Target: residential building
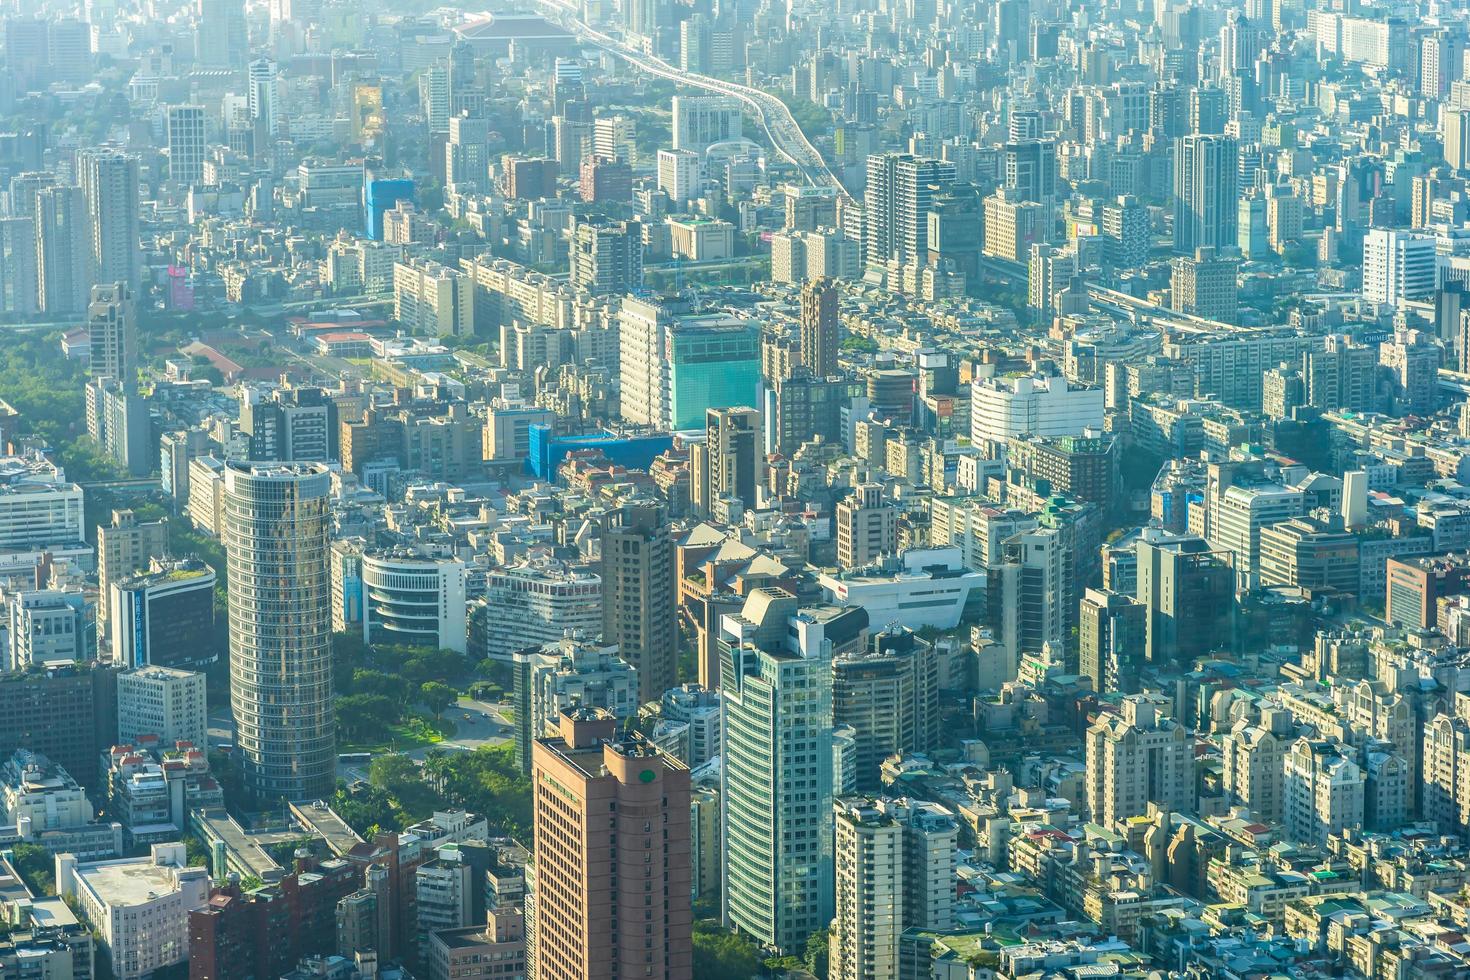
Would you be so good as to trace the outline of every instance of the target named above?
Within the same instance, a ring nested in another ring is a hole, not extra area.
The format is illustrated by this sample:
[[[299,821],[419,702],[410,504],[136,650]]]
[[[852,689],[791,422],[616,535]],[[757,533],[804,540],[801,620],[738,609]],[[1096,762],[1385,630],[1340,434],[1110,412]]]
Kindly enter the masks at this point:
[[[1087,772],[1087,806],[1093,822],[1110,829],[1127,819],[1145,815],[1151,802],[1171,810],[1190,812],[1195,806],[1193,741],[1182,724],[1161,714],[1157,703],[1142,695],[1124,697],[1119,714],[1104,714],[1088,729],[1085,737]]]
[[[120,744],[138,744],[146,736],[156,736],[159,745],[166,747],[185,742],[203,749],[209,748],[206,679],[204,674],[170,667],[148,664],[117,673],[117,712],[116,741]]]

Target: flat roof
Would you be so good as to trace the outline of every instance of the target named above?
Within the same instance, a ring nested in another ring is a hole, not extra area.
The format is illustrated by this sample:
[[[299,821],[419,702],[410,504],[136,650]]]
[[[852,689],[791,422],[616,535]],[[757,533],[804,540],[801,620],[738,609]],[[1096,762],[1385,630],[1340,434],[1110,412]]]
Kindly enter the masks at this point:
[[[140,905],[158,897],[172,893],[175,889],[174,868],[152,864],[151,859],[77,866],[76,874],[101,900],[114,907]]]

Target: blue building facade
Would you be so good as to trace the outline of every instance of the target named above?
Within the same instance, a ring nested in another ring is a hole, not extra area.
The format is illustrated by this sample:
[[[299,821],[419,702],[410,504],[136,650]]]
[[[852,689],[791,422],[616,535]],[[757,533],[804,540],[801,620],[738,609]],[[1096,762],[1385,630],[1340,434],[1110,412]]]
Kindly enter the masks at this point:
[[[553,482],[560,462],[570,453],[578,450],[597,449],[603,452],[611,462],[629,469],[647,469],[655,458],[672,447],[672,434],[666,433],[626,436],[606,432],[579,436],[557,436],[552,426],[532,424],[528,431],[529,454],[526,465],[529,473],[540,481]]]
[[[411,178],[372,178],[365,180],[364,193],[365,224],[367,236],[374,240],[382,241],[384,215],[400,201],[413,201],[415,197],[415,184]]]

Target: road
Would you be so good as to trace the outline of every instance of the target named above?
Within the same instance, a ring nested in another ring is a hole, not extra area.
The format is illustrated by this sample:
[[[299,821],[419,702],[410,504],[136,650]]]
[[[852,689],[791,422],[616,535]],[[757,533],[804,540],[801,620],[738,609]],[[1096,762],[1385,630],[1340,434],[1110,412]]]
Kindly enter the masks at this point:
[[[442,713],[441,718],[453,722],[457,734],[435,745],[417,747],[404,754],[417,762],[422,762],[431,749],[451,751],[472,751],[486,745],[495,745],[510,741],[513,737],[514,729],[510,705],[463,699]]]
[[[562,27],[650,74],[693,87],[730,96],[739,100],[751,110],[777,154],[797,167],[809,183],[818,186],[827,185],[852,204],[853,199],[796,122],[788,107],[776,96],[757,88],[682,70],[657,57],[635,51],[622,42],[591,27],[579,19],[574,5],[556,0],[536,0]]]

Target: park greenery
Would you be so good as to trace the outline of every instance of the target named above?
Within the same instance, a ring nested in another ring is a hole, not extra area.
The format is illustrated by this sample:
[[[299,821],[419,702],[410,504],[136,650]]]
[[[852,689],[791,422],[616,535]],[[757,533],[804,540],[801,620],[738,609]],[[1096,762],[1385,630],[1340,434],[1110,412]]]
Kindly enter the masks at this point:
[[[373,758],[366,783],[340,786],[332,802],[333,809],[358,833],[368,838],[377,833],[398,831],[451,805],[483,814],[497,832],[528,841],[531,828],[531,793],[529,779],[518,771],[510,745],[482,747],[474,751],[446,752],[431,748],[422,766],[403,755],[387,754]]]

